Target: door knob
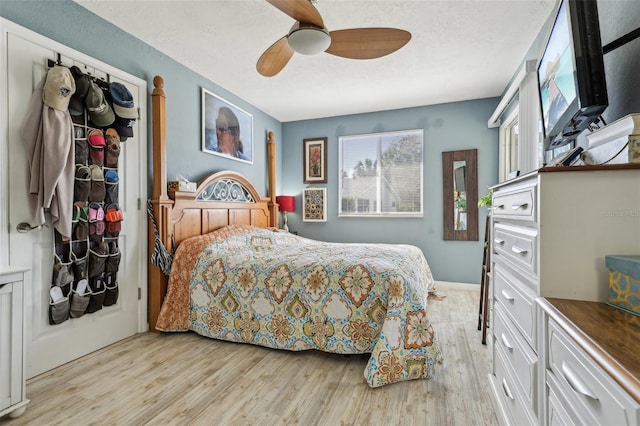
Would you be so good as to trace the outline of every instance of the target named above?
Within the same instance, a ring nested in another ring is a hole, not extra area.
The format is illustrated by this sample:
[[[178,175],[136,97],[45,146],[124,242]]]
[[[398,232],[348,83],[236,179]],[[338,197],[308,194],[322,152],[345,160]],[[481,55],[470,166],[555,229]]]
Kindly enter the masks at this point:
[[[40,229],[43,227],[47,227],[49,226],[45,224],[41,226],[32,226],[28,223],[26,222],[22,222],[18,224],[16,228],[17,232],[24,233],[28,232],[35,229]]]

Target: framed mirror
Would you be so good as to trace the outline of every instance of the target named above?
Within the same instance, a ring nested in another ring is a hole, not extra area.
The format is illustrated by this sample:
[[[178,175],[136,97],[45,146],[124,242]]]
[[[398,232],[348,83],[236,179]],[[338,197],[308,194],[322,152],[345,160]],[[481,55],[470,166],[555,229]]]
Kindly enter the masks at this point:
[[[468,150],[448,151],[442,153],[443,169],[443,216],[444,240],[477,241],[479,237],[478,226],[478,208],[477,204],[478,198],[477,169],[477,148]]]

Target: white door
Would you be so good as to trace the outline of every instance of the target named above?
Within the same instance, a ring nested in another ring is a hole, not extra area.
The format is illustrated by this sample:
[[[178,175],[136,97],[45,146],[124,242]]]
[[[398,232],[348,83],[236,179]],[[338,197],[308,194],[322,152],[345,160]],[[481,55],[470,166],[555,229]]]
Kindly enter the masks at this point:
[[[120,178],[119,205],[125,215],[118,242],[122,257],[118,274],[119,296],[116,304],[78,318],[72,318],[58,325],[49,325],[49,291],[52,280],[53,254],[53,229],[47,216],[47,227],[24,232],[17,232],[18,224],[32,221],[27,197],[29,172],[25,147],[20,135],[20,128],[32,91],[47,71],[47,59],[54,59],[62,50],[62,65],[81,64],[97,76],[107,72],[110,79],[125,84],[132,94],[144,118],[146,110],[146,83],[27,30],[22,29],[15,34],[8,30],[6,36],[8,73],[6,103],[8,136],[9,264],[31,268],[25,282],[26,352],[27,377],[32,377],[144,330],[146,313],[138,292],[146,281],[145,255],[146,249],[146,215],[140,204],[146,197],[146,120],[138,120],[134,129],[134,137],[121,144],[118,172]]]

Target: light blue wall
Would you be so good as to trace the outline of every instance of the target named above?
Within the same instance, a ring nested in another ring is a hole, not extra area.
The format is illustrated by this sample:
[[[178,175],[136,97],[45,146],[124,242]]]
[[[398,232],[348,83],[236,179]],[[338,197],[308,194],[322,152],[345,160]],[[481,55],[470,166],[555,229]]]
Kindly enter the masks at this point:
[[[243,100],[146,44],[102,19],[86,9],[69,0],[29,1],[14,1],[0,0],[0,16],[147,81],[149,95],[153,88],[153,77],[158,74],[164,78],[167,101],[167,153],[168,157],[167,174],[171,181],[178,173],[194,181],[216,170],[231,169],[240,172],[254,182],[264,195],[267,189],[266,133],[273,130],[277,141],[282,137],[281,123]],[[201,152],[201,90],[202,86],[253,115],[254,137],[253,165]],[[148,137],[150,189],[152,168],[151,151],[151,120],[149,119]],[[148,117],[150,117],[151,102],[149,97],[148,108]],[[278,175],[281,162],[278,155]]]
[[[319,240],[341,242],[371,242],[412,244],[421,248],[430,264],[436,280],[475,283],[479,283],[481,272],[485,218],[487,213],[482,208],[479,221],[480,242],[443,241],[443,228],[442,151],[478,148],[478,170],[479,194],[483,196],[488,187],[497,183],[498,131],[487,127],[487,120],[498,104],[499,98],[486,99],[436,105],[405,109],[294,122],[283,123],[283,173],[279,176],[281,193],[296,196],[296,212],[288,215],[290,229],[303,236]],[[351,218],[338,218],[338,136],[392,131],[408,129],[424,129],[424,217],[407,219]],[[328,137],[328,183],[319,186],[327,186],[327,223],[303,222],[301,214],[301,199],[302,189],[307,186],[303,182],[303,138]]]

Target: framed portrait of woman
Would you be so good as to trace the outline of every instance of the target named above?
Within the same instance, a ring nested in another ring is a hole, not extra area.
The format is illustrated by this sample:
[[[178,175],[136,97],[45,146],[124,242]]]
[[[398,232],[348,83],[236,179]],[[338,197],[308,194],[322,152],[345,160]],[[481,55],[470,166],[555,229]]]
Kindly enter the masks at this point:
[[[202,89],[202,151],[207,153],[253,164],[253,119],[252,115],[231,103],[203,88]]]
[[[327,137],[323,137],[319,138],[304,139],[303,142],[304,146],[303,150],[304,158],[304,174],[303,183],[327,183]]]

